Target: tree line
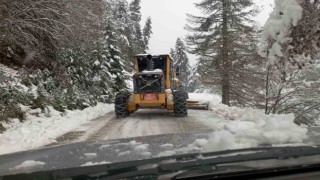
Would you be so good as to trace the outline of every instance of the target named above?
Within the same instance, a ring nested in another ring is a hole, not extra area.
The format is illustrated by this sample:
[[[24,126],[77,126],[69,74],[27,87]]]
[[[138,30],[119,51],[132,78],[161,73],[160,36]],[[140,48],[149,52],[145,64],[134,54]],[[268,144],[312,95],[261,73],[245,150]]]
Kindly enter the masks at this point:
[[[0,71],[0,121],[10,118],[25,118],[21,107],[41,108],[44,112],[47,106],[52,106],[61,111],[68,109],[82,109],[100,102],[111,103],[116,92],[127,88],[126,82],[133,67],[132,58],[135,53],[145,53],[148,49],[149,41],[152,34],[152,22],[150,17],[141,28],[141,0],[133,0],[129,3],[125,0],[95,0],[91,1],[81,0],[74,1],[62,0],[51,1],[39,0],[0,0],[0,63],[13,69],[17,72],[14,77]],[[252,18],[258,13],[252,0],[202,0],[194,5],[201,11],[201,15],[187,15],[188,23],[185,28],[190,32],[186,37],[177,39],[175,46],[170,53],[173,58],[175,67],[180,67],[181,82],[189,92],[202,92],[206,90],[221,94],[223,104],[231,106],[252,107],[262,109],[267,113],[295,113],[297,123],[314,124],[320,117],[320,100],[318,95],[320,90],[320,50],[320,1],[293,1],[289,5],[284,1],[277,1],[273,11],[263,28],[256,27]],[[187,52],[199,56],[196,66],[190,67]]]
[[[298,123],[313,124],[320,119],[320,101],[319,97],[320,91],[320,68],[320,38],[320,1],[294,1],[289,4],[285,1],[277,1],[272,13],[263,28],[257,27],[252,19],[258,12],[252,0],[202,0],[194,5],[201,11],[200,15],[187,15],[188,23],[185,28],[190,32],[185,39],[186,46],[178,39],[175,48],[171,50],[171,54],[182,68],[183,76],[182,81],[189,91],[202,91],[208,89],[221,95],[222,103],[231,106],[251,107],[264,109],[266,114],[277,113],[294,113],[296,117],[295,121]],[[186,51],[199,57],[196,66],[191,69],[188,64],[188,59],[185,55]],[[184,77],[188,74],[189,78]]]
[[[24,113],[20,106],[29,106],[33,108],[40,108],[45,112],[47,106],[51,106],[60,111],[85,108],[97,104],[98,102],[111,103],[115,95],[119,91],[127,88],[126,80],[129,76],[133,66],[133,55],[137,53],[143,53],[147,50],[152,31],[152,25],[151,18],[148,18],[143,27],[139,26],[141,22],[141,0],[133,0],[129,3],[125,0],[95,0],[91,1],[83,0],[72,1],[66,0],[47,1],[43,0],[0,0],[0,63],[13,69],[18,72],[13,76],[9,76],[1,72],[0,101],[0,121],[10,118],[16,118],[23,119]]]

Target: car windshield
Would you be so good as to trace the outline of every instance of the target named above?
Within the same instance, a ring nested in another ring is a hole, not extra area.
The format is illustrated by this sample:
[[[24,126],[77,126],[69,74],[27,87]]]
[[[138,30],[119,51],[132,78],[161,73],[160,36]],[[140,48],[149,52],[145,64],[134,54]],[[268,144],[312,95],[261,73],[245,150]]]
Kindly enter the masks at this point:
[[[320,125],[320,0],[95,0],[91,1],[85,0],[0,0],[0,165],[0,175],[19,173],[21,169],[40,171],[44,168],[68,168],[127,162],[186,154],[247,149],[247,148],[313,146],[319,145]]]

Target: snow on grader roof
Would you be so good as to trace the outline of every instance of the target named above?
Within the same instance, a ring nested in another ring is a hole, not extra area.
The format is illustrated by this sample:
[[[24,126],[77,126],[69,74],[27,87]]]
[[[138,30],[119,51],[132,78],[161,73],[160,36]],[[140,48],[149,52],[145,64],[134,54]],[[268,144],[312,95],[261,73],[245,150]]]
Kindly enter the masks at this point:
[[[142,73],[147,74],[158,73],[162,73],[164,72],[160,69],[155,69],[151,71],[146,70],[142,71]]]

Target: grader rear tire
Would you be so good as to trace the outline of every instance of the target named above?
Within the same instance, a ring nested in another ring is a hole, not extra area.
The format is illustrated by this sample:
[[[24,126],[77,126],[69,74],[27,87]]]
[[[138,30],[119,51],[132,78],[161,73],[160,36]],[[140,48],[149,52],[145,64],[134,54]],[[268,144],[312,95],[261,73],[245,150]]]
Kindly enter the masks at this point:
[[[174,113],[176,117],[184,117],[188,116],[187,109],[187,101],[186,92],[184,91],[176,91],[173,93],[174,99]]]
[[[127,107],[128,99],[130,95],[130,93],[128,92],[120,92],[116,95],[115,102],[115,113],[117,118],[124,118],[130,115],[130,113]]]

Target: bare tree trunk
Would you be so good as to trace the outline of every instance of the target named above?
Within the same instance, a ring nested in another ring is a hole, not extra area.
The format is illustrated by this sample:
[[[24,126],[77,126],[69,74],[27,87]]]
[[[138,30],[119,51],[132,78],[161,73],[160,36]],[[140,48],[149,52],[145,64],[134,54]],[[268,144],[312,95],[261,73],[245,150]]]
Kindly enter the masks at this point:
[[[226,105],[230,106],[230,74],[229,76],[230,70],[230,62],[228,52],[229,52],[228,47],[228,10],[230,5],[228,1],[224,0],[223,1],[223,7],[222,11],[223,11],[222,33],[223,39],[222,50],[221,54],[222,52],[222,103]]]
[[[265,88],[266,92],[265,97],[265,114],[268,114],[268,110],[269,96],[269,82],[270,70],[271,66],[269,65],[267,69],[266,85]]]
[[[273,108],[272,113],[275,114],[276,112],[278,103],[280,102],[283,88],[282,86],[278,91],[277,98],[272,108]],[[270,110],[271,112],[271,109]]]

